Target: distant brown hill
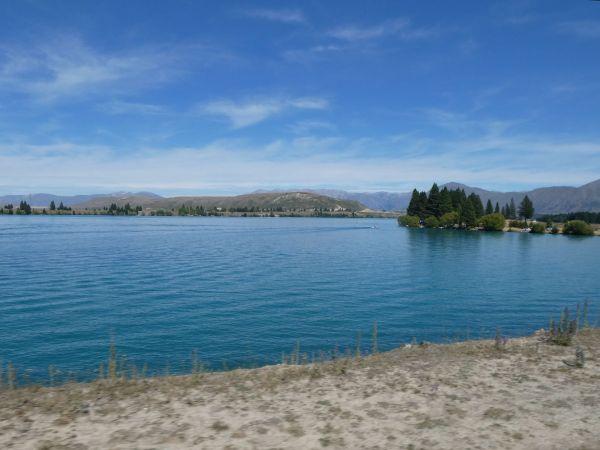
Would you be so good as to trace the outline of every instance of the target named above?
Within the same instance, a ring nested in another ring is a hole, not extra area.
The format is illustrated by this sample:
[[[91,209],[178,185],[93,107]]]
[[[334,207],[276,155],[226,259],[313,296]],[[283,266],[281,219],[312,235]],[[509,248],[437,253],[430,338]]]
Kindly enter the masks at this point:
[[[202,206],[206,209],[215,208],[246,208],[296,210],[309,209],[321,209],[338,210],[343,209],[357,212],[367,208],[359,202],[352,200],[341,200],[319,194],[307,192],[278,192],[274,193],[258,193],[233,196],[187,196],[163,198],[136,195],[128,196],[106,196],[96,197],[73,206],[82,209],[101,209],[114,203],[118,206],[123,206],[128,203],[132,206],[141,206],[145,208],[160,209],[174,209],[183,205],[195,207]]]
[[[528,191],[500,192],[487,190],[458,183],[450,183],[443,185],[450,189],[463,188],[467,194],[473,192],[480,196],[484,204],[490,199],[495,206],[496,201],[502,206],[507,203],[513,198],[517,205],[527,194],[534,204],[536,215],[543,214],[565,213],[581,211],[589,211],[596,212],[600,211],[600,179],[578,187],[568,187],[564,186],[540,188]]]

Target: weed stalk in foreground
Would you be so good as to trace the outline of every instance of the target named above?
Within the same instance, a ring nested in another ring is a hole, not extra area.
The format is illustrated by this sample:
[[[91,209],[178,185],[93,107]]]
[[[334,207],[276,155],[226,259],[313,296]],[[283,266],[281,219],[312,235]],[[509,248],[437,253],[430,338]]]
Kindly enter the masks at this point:
[[[374,321],[373,325],[372,334],[372,354],[377,354],[378,352],[378,334],[377,321]]]

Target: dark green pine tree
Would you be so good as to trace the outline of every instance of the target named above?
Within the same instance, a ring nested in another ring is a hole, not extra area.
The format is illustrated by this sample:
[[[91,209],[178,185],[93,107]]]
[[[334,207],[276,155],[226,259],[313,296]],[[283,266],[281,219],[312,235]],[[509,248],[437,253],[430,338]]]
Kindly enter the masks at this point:
[[[435,182],[431,188],[428,196],[425,214],[427,216],[431,216],[440,217],[440,191],[438,186]]]
[[[23,212],[25,214],[31,214],[32,210],[30,205],[25,201],[21,201],[20,203],[19,210]]]
[[[494,213],[500,213],[500,209],[499,204],[500,203],[496,202],[495,209],[494,208]]]
[[[419,193],[417,189],[413,189],[411,199],[407,208],[407,215],[415,216],[419,215],[420,206],[420,198]]]
[[[493,211],[493,206],[490,199],[488,199],[486,205],[485,209],[485,213],[486,215],[493,214],[494,210]]]
[[[470,197],[465,202],[461,212],[461,220],[465,225],[467,227],[473,227],[477,225],[476,207]]]
[[[469,194],[469,199],[472,204],[475,211],[475,214],[477,218],[483,216],[485,211],[484,210],[483,204],[480,198],[477,194],[473,193]]]
[[[514,198],[511,198],[511,199],[509,207],[509,218],[512,219],[516,219],[516,208],[514,200]]]
[[[508,216],[508,215],[506,211],[506,206],[503,206],[501,209],[501,213],[506,219]]]
[[[452,212],[453,208],[452,200],[450,192],[447,188],[448,187],[445,187],[441,190],[440,195],[440,215],[446,214],[447,213]]]
[[[466,195],[464,191],[464,190],[457,188],[457,189],[450,191],[451,198],[452,200],[452,204],[453,210],[457,210],[464,202],[466,199]]]
[[[50,203],[49,209],[52,211],[56,210],[56,206],[54,201],[52,200]]]
[[[533,217],[534,213],[534,209],[533,204],[527,195],[526,195],[520,204],[519,209],[519,216],[525,219],[530,219]]]
[[[419,198],[418,207],[419,207],[417,216],[418,215],[421,219],[425,218],[427,210],[428,199],[427,194],[425,191],[423,191],[419,193]]]

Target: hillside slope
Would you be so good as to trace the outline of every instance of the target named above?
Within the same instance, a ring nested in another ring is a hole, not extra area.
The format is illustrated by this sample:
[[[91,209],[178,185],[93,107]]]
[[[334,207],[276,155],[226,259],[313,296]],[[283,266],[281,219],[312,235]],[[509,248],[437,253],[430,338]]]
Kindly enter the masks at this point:
[[[364,205],[356,201],[336,199],[326,196],[308,192],[274,192],[270,193],[258,193],[233,196],[188,196],[164,198],[153,198],[136,196],[115,198],[111,197],[99,197],[74,205],[78,208],[85,209],[100,209],[108,206],[112,203],[122,206],[128,203],[132,206],[140,206],[155,209],[174,209],[182,205],[191,206],[202,206],[207,209],[214,208],[221,208],[225,209],[238,208],[275,209],[280,208],[284,210],[325,209],[337,210],[344,209],[354,211],[359,211],[365,209]]]
[[[309,190],[309,192],[313,192],[339,199],[357,201],[374,210],[397,211],[406,209],[411,197],[411,193],[403,193],[379,191],[377,192],[351,192],[340,190],[321,189],[319,190]]]

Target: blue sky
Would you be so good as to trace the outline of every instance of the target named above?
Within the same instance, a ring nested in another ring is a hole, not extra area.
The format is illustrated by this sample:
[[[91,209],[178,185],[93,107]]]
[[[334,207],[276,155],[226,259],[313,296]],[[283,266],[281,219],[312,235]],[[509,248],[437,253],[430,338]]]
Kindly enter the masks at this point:
[[[492,189],[523,189],[547,185],[580,185],[600,177],[600,2],[585,0],[462,1],[430,0],[350,2],[346,1],[267,2],[133,1],[121,2],[47,1],[0,2],[0,193],[79,193],[148,190],[163,194],[236,194],[259,189],[308,187],[399,191],[427,187],[433,182],[457,181]]]

